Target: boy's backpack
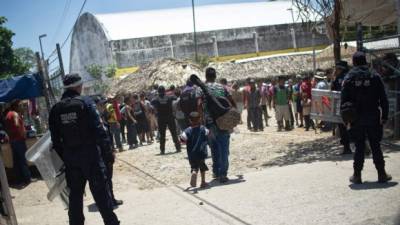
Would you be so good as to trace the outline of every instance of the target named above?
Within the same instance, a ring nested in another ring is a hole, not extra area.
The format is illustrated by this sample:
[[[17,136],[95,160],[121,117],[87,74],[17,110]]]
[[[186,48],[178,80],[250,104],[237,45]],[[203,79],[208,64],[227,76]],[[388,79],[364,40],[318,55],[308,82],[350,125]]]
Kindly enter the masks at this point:
[[[189,90],[186,91],[181,94],[179,104],[181,111],[188,117],[191,112],[197,111],[197,102],[196,91],[193,87],[193,89]]]

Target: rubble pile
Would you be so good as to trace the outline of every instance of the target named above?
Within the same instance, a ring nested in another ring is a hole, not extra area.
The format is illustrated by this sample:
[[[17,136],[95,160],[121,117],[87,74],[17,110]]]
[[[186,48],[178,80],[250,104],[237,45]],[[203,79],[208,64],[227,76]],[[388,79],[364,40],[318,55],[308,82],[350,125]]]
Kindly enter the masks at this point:
[[[138,92],[151,89],[154,84],[163,85],[167,87],[171,85],[180,86],[184,85],[191,74],[196,74],[202,79],[204,79],[204,72],[199,65],[189,61],[184,61],[173,59],[164,59],[155,61],[144,66],[136,73],[131,74],[117,81],[113,82],[108,90],[108,95],[113,95],[124,94],[134,92]],[[295,55],[273,56],[265,58],[250,60],[244,60],[228,62],[213,62],[208,65],[213,67],[217,70],[219,78],[225,78],[229,81],[237,81],[241,83],[246,80],[247,76],[256,79],[271,79],[277,76],[284,75],[289,76],[306,72],[312,71],[312,54],[297,54]]]
[[[250,61],[247,60],[235,62],[213,63],[209,65],[213,67],[218,71],[220,77],[226,78],[228,81],[244,81],[248,77],[256,79],[271,79],[274,77],[282,75],[293,75],[300,74],[305,72],[312,71],[312,55],[308,54],[303,54],[299,55],[291,55],[271,57],[263,59],[259,59]]]
[[[191,74],[195,74],[200,75],[200,79],[204,79],[204,76],[200,67],[200,66],[189,61],[184,61],[173,59],[161,59],[145,65],[137,72],[129,75],[123,78],[116,82],[112,83],[107,92],[110,95],[116,95],[129,93],[134,92],[139,92],[145,90],[149,90],[154,84],[163,85],[167,87],[171,85],[179,86],[183,86],[189,78]]]

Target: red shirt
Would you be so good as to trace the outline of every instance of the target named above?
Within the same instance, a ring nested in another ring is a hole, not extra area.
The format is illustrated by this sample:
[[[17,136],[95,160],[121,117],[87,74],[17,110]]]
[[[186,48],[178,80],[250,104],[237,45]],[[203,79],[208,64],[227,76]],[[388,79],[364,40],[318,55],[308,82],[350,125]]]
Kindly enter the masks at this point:
[[[26,132],[23,120],[22,118],[17,112],[13,111],[9,111],[6,116],[5,124],[8,135],[11,142],[14,141],[24,141],[26,138]],[[17,118],[19,125],[18,127],[16,126],[14,117],[17,116]]]
[[[301,92],[303,93],[307,93],[308,98],[312,99],[311,98],[311,93],[312,87],[311,82],[302,82],[301,87]]]
[[[121,114],[118,101],[113,101],[113,106],[116,116],[118,122],[122,120],[122,114]]]

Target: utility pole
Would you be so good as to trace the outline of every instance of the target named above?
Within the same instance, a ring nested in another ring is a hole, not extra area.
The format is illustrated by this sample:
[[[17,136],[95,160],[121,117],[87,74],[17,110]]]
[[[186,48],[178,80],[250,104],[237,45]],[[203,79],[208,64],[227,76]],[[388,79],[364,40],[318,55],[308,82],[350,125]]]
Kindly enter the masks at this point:
[[[312,42],[313,58],[313,74],[315,77],[316,73],[316,57],[315,42],[315,36],[316,30],[314,26],[312,29]]]
[[[41,39],[47,36],[46,34],[43,34],[39,36],[39,40],[41,52],[41,56],[44,61],[44,54],[43,50],[42,43]]]
[[[58,56],[59,62],[59,64],[61,76],[63,78],[65,77],[65,73],[63,63],[62,57],[61,50],[59,43],[57,43],[56,46]]]
[[[357,23],[356,26],[356,33],[357,31],[356,35],[357,51],[363,51],[363,28],[361,23]]]
[[[253,35],[254,42],[256,54],[258,57],[259,53],[259,47],[258,40],[258,36],[257,32],[254,32]]]
[[[295,23],[293,11],[293,8],[288,8],[290,9],[286,9],[291,12],[292,20],[292,26],[290,30],[291,30],[292,41],[293,43],[293,47],[295,50],[296,52],[297,50],[296,36],[295,31]]]
[[[213,38],[212,36],[213,42],[214,51],[214,55],[217,59],[219,56],[218,45],[217,41],[217,37],[215,35]]]
[[[195,11],[195,7],[194,0],[192,0],[192,6],[193,22],[193,27],[194,31],[193,35],[194,39],[195,55],[195,61],[198,62],[198,48],[197,39],[196,28]]]

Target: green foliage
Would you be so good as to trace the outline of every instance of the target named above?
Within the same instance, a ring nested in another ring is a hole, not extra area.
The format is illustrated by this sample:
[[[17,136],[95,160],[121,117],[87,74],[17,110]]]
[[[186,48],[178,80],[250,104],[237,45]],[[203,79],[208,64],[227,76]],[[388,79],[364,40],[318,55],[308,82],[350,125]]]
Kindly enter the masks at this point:
[[[5,17],[0,17],[0,79],[10,77],[8,76],[23,74],[28,72],[33,67],[34,63],[34,56],[33,51],[28,48],[24,48],[13,50],[12,47],[13,44],[12,39],[14,33],[3,25],[8,21]]]
[[[102,78],[103,71],[103,67],[100,65],[96,64],[92,64],[90,65],[85,67],[86,71],[94,78],[98,80],[101,80]]]
[[[105,70],[105,74],[108,78],[112,78],[116,75],[117,67],[115,64],[113,64],[109,65],[108,68],[107,66]]]
[[[193,60],[197,62],[196,63],[200,65],[201,68],[206,68],[210,62],[211,60],[209,56],[207,55],[198,55],[197,60],[197,61],[195,60]]]
[[[25,47],[20,47],[22,48],[18,48],[14,49],[14,54],[17,59],[21,62],[21,66],[22,66],[28,70],[32,70],[35,68],[36,62],[35,55],[32,49]]]

